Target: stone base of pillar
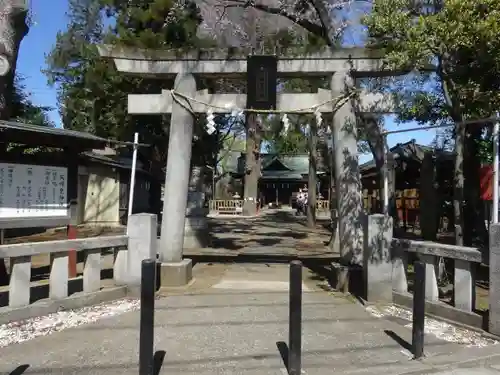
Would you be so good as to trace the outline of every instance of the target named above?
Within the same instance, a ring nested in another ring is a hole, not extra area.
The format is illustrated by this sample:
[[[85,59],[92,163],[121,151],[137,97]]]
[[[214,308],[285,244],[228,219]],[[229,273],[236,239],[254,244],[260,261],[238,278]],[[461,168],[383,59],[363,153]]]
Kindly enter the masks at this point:
[[[190,216],[186,217],[184,239],[184,249],[196,249],[209,247],[211,243],[211,238],[208,226],[207,216]]]
[[[180,262],[166,263],[161,263],[160,268],[160,287],[179,287],[188,285],[192,279],[192,259],[184,259]]]
[[[363,266],[365,293],[366,300],[370,302],[379,302],[392,303],[392,263],[390,247],[392,242],[392,235],[393,229],[392,218],[381,214],[365,215],[364,228],[364,243]]]

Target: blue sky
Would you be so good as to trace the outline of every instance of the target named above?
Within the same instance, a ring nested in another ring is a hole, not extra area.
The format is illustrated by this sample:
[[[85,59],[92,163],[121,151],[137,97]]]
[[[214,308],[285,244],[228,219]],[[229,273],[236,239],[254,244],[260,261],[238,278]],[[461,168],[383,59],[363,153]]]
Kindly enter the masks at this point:
[[[45,68],[45,56],[51,49],[55,42],[57,32],[65,29],[67,22],[66,14],[67,10],[67,0],[31,0],[31,7],[35,24],[31,28],[28,34],[22,42],[18,60],[18,72],[26,78],[25,82],[28,91],[34,103],[55,108],[51,114],[51,118],[58,126],[62,126],[57,107],[56,89],[47,85],[47,80],[41,70]],[[400,142],[406,142],[414,138],[418,143],[427,144],[431,142],[435,136],[435,131],[414,131],[416,132],[401,133],[388,136],[390,146]],[[386,126],[389,131],[398,128],[414,127],[416,124],[409,124],[405,126],[396,126],[388,115],[386,122]],[[369,156],[360,156],[361,161],[365,161],[371,158]]]
[[[34,24],[30,29],[29,33],[22,41],[18,59],[17,71],[26,78],[25,83],[33,101],[36,104],[57,108],[56,89],[48,86],[46,77],[41,71],[45,66],[45,56],[51,49],[55,42],[57,31],[65,29],[67,22],[66,18],[67,4],[67,0],[30,0]],[[51,118],[59,127],[61,124],[60,118],[56,108],[51,114]]]

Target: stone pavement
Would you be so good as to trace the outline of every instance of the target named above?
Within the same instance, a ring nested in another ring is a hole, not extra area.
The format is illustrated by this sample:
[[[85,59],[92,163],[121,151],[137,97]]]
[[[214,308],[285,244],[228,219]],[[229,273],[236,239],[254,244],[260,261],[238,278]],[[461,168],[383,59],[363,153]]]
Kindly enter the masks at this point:
[[[288,336],[288,267],[284,265],[260,264],[241,264],[223,265],[197,264],[195,268],[196,281],[190,289],[171,291],[157,300],[155,322],[155,350],[165,352],[163,364],[157,373],[167,375],[196,374],[285,375],[286,371],[280,351]],[[356,301],[323,290],[311,273],[304,273],[303,320],[303,373],[307,375],[348,374],[438,374],[475,375],[500,374],[500,345],[471,348],[426,334],[425,352],[427,357],[422,361],[413,361],[406,347],[411,337],[411,330],[399,321],[378,318]],[[138,336],[139,311],[132,311],[113,318],[103,319],[95,323],[73,328],[0,349],[0,373],[15,375],[23,374],[106,375],[137,375]]]
[[[252,218],[244,218],[236,216],[228,217],[213,217],[209,219],[212,247],[195,249],[185,249],[184,256],[189,257],[207,256],[232,257],[236,256],[273,257],[288,257],[332,259],[339,255],[334,253],[326,246],[331,236],[328,226],[330,220],[318,220],[316,227],[312,229],[308,228],[305,217],[296,217],[294,210],[286,208],[263,210],[259,216]]]

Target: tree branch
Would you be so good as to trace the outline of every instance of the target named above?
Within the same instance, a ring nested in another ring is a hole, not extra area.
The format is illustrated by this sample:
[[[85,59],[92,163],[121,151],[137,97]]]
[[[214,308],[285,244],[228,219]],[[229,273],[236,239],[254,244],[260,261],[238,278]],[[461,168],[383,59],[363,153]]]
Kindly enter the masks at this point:
[[[332,30],[332,21],[330,13],[326,7],[324,0],[309,0],[309,2],[316,12],[321,23],[324,35],[321,35],[329,46],[333,46],[336,40],[345,27],[341,27],[337,30]],[[337,4],[339,7],[347,5],[351,1],[345,1],[347,2]],[[331,36],[335,36],[332,39]]]
[[[301,18],[298,16],[289,13],[277,7],[273,7],[266,5],[262,4],[258,4],[252,1],[242,0],[230,0],[230,4],[226,4],[224,8],[238,7],[243,8],[248,8],[250,7],[272,15],[278,15],[284,17],[305,29],[311,33],[318,36],[323,38],[328,45],[332,45],[330,40],[328,36],[327,29],[306,19]]]

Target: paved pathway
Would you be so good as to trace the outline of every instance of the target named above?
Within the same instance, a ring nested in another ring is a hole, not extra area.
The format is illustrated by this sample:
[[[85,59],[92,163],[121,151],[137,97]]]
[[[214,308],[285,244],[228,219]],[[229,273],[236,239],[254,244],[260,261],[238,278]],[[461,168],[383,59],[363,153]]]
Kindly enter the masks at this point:
[[[330,259],[338,255],[333,253],[326,245],[330,238],[330,232],[327,227],[329,220],[318,220],[317,226],[313,229],[307,227],[305,217],[296,217],[293,209],[284,208],[264,210],[257,218],[242,218],[237,216],[227,217],[213,217],[209,219],[211,229],[212,247],[201,249],[190,249],[185,252],[185,256],[208,256],[212,255],[229,257],[237,256],[297,257],[302,258],[316,258]]]
[[[288,268],[283,265],[256,264],[213,265],[199,264],[194,268],[197,281],[189,290],[177,290],[157,300],[155,344],[156,350],[166,352],[158,374],[169,375],[204,374],[285,375],[286,371],[280,351],[288,336],[288,294],[287,290]],[[472,348],[440,339],[433,335],[426,335],[426,360],[414,362],[406,348],[411,336],[410,329],[400,322],[377,318],[361,305],[347,298],[324,291],[312,275],[305,272],[304,280],[303,317],[303,369],[305,375],[356,374],[428,374],[435,373],[463,375],[485,374],[500,374],[495,368],[496,353],[500,354],[500,346],[490,345],[484,348]],[[95,323],[73,328],[0,349],[0,373],[15,375],[23,374],[106,375],[137,375],[138,330],[139,314],[137,310],[115,317],[101,320]],[[461,372],[451,372],[451,366],[461,367]]]

